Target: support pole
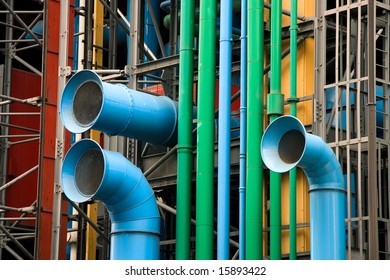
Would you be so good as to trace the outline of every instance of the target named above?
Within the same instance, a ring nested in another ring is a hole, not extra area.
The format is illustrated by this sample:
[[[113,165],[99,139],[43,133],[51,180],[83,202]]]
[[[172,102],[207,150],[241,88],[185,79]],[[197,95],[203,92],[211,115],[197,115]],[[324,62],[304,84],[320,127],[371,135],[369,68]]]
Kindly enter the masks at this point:
[[[176,246],[176,259],[190,259],[190,254],[191,222],[190,218],[191,214],[191,197],[192,175],[192,164],[193,160],[192,151],[192,122],[193,118],[192,114],[193,72],[193,67],[194,55],[193,51],[194,31],[194,0],[183,0],[181,3],[181,10],[182,16],[180,20],[180,41],[179,90],[178,125],[178,146],[177,151],[178,155],[177,176],[177,202],[176,237],[177,241]]]
[[[283,115],[283,96],[281,93],[281,48],[282,38],[281,34],[282,28],[282,0],[275,0],[272,2],[271,15],[271,71],[270,92],[267,97],[267,113],[270,118],[270,122],[274,121],[279,116]],[[281,259],[281,174],[271,171],[270,172],[270,258],[276,260]]]
[[[199,22],[200,27],[199,38],[198,92],[197,137],[197,163],[196,184],[197,188],[196,203],[196,217],[197,221],[196,228],[196,259],[213,259],[214,255],[214,172],[214,139],[215,119],[214,114],[215,100],[216,47],[216,30],[217,0],[201,0]]]
[[[221,10],[220,14],[221,19],[220,36],[220,57],[219,61],[220,65],[219,98],[218,155],[218,207],[217,214],[218,218],[217,227],[217,259],[224,260],[230,259],[229,247],[230,219],[230,116],[231,106],[230,102],[231,94],[231,79],[232,33],[232,19],[233,15],[232,8],[232,0],[221,1]]]
[[[242,0],[241,5],[241,45],[240,84],[240,153],[240,160],[239,191],[239,260],[245,260],[245,245],[246,241],[245,234],[245,217],[246,213],[245,209],[246,201],[246,167],[247,149],[246,145],[247,137],[246,139],[247,127],[247,11],[247,0]]]
[[[298,0],[291,0],[291,14],[290,21],[291,19],[290,30],[290,98],[287,100],[290,104],[290,114],[296,118],[297,102],[298,102],[296,89],[297,87],[297,33],[298,29],[297,20],[297,4]],[[296,257],[296,193],[296,178],[297,171],[294,167],[290,172],[290,227],[289,231],[290,247],[290,259],[295,261]]]
[[[57,148],[55,157],[54,174],[53,206],[52,221],[51,260],[58,260],[59,256],[60,239],[61,215],[62,191],[60,175],[64,153],[64,146],[65,136],[64,127],[61,120],[59,110],[60,107],[57,103],[56,139],[57,143],[56,144]],[[65,0],[60,2],[60,27],[59,50],[59,70],[57,94],[58,104],[61,100],[62,92],[66,83],[66,71],[68,60],[68,47],[69,25],[69,0]]]
[[[262,238],[263,232],[262,227],[263,215],[262,211],[263,195],[263,164],[259,149],[263,132],[263,71],[264,59],[263,55],[264,45],[264,10],[263,1],[248,0],[248,74],[247,89],[248,93],[247,138],[247,183],[246,220],[246,259],[251,260],[263,259],[263,249]]]

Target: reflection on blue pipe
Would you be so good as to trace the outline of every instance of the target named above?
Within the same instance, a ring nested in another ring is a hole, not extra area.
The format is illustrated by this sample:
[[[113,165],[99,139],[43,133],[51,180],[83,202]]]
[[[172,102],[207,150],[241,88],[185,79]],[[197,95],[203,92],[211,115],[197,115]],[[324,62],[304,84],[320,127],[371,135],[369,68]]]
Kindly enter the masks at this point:
[[[335,260],[346,259],[345,224],[346,190],[340,165],[331,149],[320,137],[306,133],[305,127],[297,118],[290,116],[282,116],[271,123],[264,133],[261,145],[261,152],[264,163],[270,170],[281,173],[286,172],[297,166],[301,167],[306,174],[310,187],[310,222],[311,244],[311,259],[316,260],[330,259]]]
[[[118,135],[145,141],[157,145],[171,146],[177,144],[177,112],[176,103],[167,97],[163,96],[155,96],[129,89],[125,85],[112,84],[103,82],[95,72],[88,70],[82,70],[73,76],[68,82],[63,92],[60,108],[60,114],[63,122],[66,128],[73,133],[82,133],[90,129],[94,129],[102,131],[110,135]]]
[[[226,260],[230,258],[229,250],[230,230],[230,110],[231,106],[230,102],[231,92],[231,65],[232,43],[232,0],[221,1],[221,13],[220,52],[220,73],[219,92],[220,96],[219,101],[219,115],[218,138],[218,203],[217,242],[217,258],[220,260]]]
[[[98,200],[106,204],[111,220],[111,235],[110,258],[114,260],[154,260],[159,258],[160,217],[153,191],[141,171],[122,155],[118,153],[101,149],[98,143],[89,139],[83,139],[74,144],[68,152],[64,160],[61,174],[62,186],[67,197],[72,201],[80,203],[90,200]]]
[[[246,192],[246,157],[247,149],[246,145],[247,121],[247,0],[242,0],[241,5],[241,47],[240,60],[241,58],[240,67],[241,68],[240,75],[240,160],[239,195],[239,260],[245,260],[245,224]]]

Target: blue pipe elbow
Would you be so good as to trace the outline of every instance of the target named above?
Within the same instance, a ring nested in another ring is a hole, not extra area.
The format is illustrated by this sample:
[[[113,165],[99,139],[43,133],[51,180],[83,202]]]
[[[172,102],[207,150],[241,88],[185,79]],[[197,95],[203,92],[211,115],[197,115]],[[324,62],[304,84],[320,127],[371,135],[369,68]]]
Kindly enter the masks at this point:
[[[74,75],[68,82],[64,89],[60,105],[60,115],[64,125],[68,130],[74,133],[82,133],[90,129],[102,131],[112,136],[118,135],[145,141],[155,145],[168,146],[174,146],[177,142],[177,105],[169,98],[165,96],[153,96],[130,89],[123,85],[112,84],[104,82],[101,79],[96,73],[90,70],[82,70]]]
[[[88,139],[83,139],[74,144],[68,152],[64,160],[61,175],[62,185],[64,192],[69,199],[75,202],[85,202],[89,200],[98,200],[106,204],[111,220],[111,244],[110,259],[115,260],[154,260],[159,258],[160,217],[155,199],[154,193],[140,169],[135,166],[122,155],[116,152],[103,150],[95,141]]]
[[[346,195],[346,190],[343,176],[340,165],[332,150],[320,137],[306,133],[305,127],[297,118],[290,116],[281,116],[270,124],[264,133],[261,145],[261,152],[264,163],[270,170],[281,173],[286,172],[297,166],[302,168],[307,177],[310,187],[310,222],[311,244],[311,259],[316,260],[323,260],[328,259],[335,260],[346,259],[345,223]]]

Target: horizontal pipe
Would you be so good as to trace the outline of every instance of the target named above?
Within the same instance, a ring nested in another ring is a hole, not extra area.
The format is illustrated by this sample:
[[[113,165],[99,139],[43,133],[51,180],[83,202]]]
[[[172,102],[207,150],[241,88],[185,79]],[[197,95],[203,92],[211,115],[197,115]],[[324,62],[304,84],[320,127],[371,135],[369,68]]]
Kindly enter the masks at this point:
[[[315,260],[330,259],[337,260],[346,258],[345,224],[346,192],[343,176],[340,165],[331,148],[318,136],[306,133],[305,127],[297,118],[290,116],[282,116],[273,121],[267,129],[264,134],[261,145],[261,152],[265,165],[271,170],[279,173],[286,172],[297,166],[302,168],[307,177],[309,185],[310,203],[310,221],[311,259]]]
[[[112,84],[103,82],[97,74],[89,70],[82,70],[73,76],[68,82],[63,92],[60,108],[60,114],[65,127],[73,133],[82,133],[90,129],[102,131],[111,136],[118,135],[145,141],[155,145],[172,146],[177,143],[177,112],[176,103],[166,96],[155,96],[130,89],[123,85]]]
[[[95,141],[88,139],[83,139],[74,144],[68,152],[64,160],[61,176],[64,193],[72,201],[80,203],[90,200],[98,200],[105,204],[111,219],[111,234],[110,259],[115,260],[142,259],[151,260],[159,258],[160,217],[153,191],[141,171],[122,155],[116,152],[103,150]]]

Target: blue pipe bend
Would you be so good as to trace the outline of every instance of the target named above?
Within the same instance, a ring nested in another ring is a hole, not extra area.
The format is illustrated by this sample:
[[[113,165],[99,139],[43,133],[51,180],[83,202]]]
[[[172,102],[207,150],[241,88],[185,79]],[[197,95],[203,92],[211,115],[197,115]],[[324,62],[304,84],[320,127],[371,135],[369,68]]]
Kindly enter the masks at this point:
[[[99,76],[94,72],[90,70],[82,70],[77,73],[69,80],[64,89],[60,105],[60,115],[65,126],[69,130],[74,133],[82,133],[90,129],[102,131],[112,136],[118,135],[145,141],[155,145],[168,146],[174,146],[177,142],[177,104],[169,98],[165,96],[155,96],[130,89],[123,85],[113,84],[103,82]]]
[[[261,152],[264,163],[270,170],[281,173],[286,172],[297,166],[302,168],[307,177],[310,187],[309,191],[310,195],[310,218],[311,250],[311,259],[318,260],[332,259],[333,260],[346,259],[345,222],[345,212],[346,190],[343,176],[340,165],[331,148],[318,136],[306,133],[305,127],[298,119],[292,116],[283,116],[278,118],[269,125],[264,134],[261,145]]]
[[[62,186],[65,194],[72,201],[81,203],[90,200],[98,200],[106,204],[111,220],[111,234],[110,259],[115,260],[153,260],[159,258],[160,217],[155,199],[154,193],[142,172],[122,155],[116,152],[103,150],[95,141],[88,139],[83,139],[74,144],[68,152],[64,160],[61,174]]]

